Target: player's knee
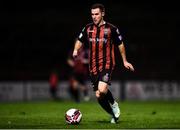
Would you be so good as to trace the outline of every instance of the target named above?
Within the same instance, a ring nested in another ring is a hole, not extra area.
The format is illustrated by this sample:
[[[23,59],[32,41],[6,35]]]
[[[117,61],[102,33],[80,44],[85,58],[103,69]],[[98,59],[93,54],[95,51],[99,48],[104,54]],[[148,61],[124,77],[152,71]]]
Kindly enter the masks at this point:
[[[96,93],[96,97],[99,98],[100,98],[100,93],[97,89]]]
[[[102,87],[98,87],[100,88],[98,89],[100,93],[105,94],[107,93],[108,89],[108,87],[106,86],[100,86]]]
[[[107,83],[100,81],[98,85],[98,90],[101,92],[99,93],[103,93],[106,94],[108,90],[108,86]]]

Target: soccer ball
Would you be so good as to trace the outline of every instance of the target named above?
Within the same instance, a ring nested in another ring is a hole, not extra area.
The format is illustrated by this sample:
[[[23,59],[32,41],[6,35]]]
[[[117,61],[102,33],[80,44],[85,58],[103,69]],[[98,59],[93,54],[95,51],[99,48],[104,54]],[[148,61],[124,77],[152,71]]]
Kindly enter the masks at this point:
[[[80,110],[74,108],[70,108],[72,109],[67,110],[65,116],[66,122],[69,124],[79,124],[81,122],[82,116],[82,112],[81,114]]]

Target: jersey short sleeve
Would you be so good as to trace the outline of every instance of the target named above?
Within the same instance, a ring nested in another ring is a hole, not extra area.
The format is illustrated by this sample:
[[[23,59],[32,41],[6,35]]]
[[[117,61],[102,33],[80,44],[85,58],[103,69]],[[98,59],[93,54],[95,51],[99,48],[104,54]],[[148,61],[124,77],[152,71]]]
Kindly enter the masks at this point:
[[[114,26],[112,29],[112,34],[113,44],[120,45],[122,43],[123,39],[121,34],[118,28]]]
[[[86,27],[84,27],[79,34],[79,35],[77,39],[83,43],[85,43],[87,39],[87,36]]]

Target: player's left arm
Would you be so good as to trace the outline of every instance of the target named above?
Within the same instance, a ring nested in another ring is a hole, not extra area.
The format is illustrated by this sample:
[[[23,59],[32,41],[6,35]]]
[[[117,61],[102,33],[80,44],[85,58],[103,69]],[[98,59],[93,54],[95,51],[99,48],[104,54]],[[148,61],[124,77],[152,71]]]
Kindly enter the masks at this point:
[[[123,41],[122,42],[118,47],[120,52],[120,53],[122,57],[123,63],[125,67],[126,68],[132,70],[130,71],[134,71],[134,68],[132,64],[128,62],[126,56],[126,52],[125,47]]]
[[[118,28],[116,27],[115,26],[112,30],[112,34],[114,41],[115,44],[118,45],[119,50],[122,57],[123,63],[125,67],[126,68],[132,71],[134,71],[134,68],[132,64],[127,61],[126,54],[125,46],[124,45],[122,36]]]

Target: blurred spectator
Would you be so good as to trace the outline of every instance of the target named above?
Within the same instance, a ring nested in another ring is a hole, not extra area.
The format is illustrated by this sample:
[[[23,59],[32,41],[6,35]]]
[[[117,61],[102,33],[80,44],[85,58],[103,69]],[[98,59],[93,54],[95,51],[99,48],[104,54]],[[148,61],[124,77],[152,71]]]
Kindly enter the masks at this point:
[[[79,51],[79,57],[74,59],[72,56],[72,49],[70,52],[68,56],[67,62],[69,66],[70,66],[72,70],[69,79],[69,91],[71,95],[71,96],[76,102],[80,102],[80,98],[81,94],[80,92],[83,92],[83,96],[85,101],[87,101],[89,100],[88,89],[85,83],[87,81],[88,75],[88,50],[87,50],[82,47]]]
[[[52,71],[50,74],[49,80],[50,88],[51,97],[56,100],[57,98],[57,93],[58,79],[58,75],[56,71]]]

